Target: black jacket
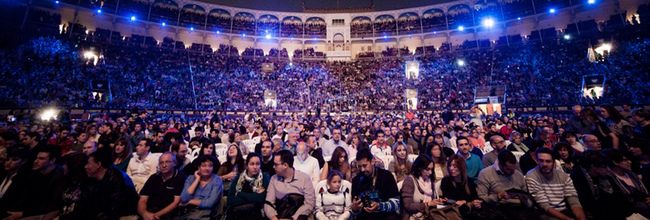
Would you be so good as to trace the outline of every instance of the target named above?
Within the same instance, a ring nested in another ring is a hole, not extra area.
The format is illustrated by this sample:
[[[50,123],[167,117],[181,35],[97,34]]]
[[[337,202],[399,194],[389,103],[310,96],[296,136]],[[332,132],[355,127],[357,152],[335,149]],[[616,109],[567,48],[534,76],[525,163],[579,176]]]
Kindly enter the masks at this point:
[[[134,215],[138,213],[136,209],[139,197],[130,178],[123,172],[114,167],[110,167],[107,171],[102,180],[92,182],[89,191],[88,200],[86,204],[88,208],[86,214],[87,219],[117,219],[122,216]]]

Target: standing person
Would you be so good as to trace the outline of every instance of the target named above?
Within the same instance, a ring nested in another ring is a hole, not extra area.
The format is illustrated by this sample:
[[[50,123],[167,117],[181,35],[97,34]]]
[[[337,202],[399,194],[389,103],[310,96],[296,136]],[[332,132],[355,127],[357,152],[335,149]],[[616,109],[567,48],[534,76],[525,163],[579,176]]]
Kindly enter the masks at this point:
[[[399,219],[399,209],[400,205],[399,194],[395,180],[392,174],[386,170],[375,166],[373,162],[374,157],[369,149],[363,149],[358,151],[356,158],[360,171],[359,175],[354,177],[352,183],[352,194],[353,198],[351,210],[356,219]]]
[[[313,212],[315,205],[315,191],[310,176],[300,171],[298,171],[293,167],[294,157],[292,152],[288,150],[280,150],[274,154],[274,166],[276,173],[271,179],[266,196],[266,202],[264,206],[264,212],[267,218],[274,220],[286,218],[305,220]]]
[[[219,204],[223,195],[223,183],[220,177],[214,173],[214,169],[215,163],[218,163],[217,159],[211,156],[201,156],[195,160],[197,160],[199,164],[199,168],[193,175],[186,178],[181,196],[181,218],[194,220],[211,218],[217,214],[212,212]]]
[[[477,106],[473,106],[470,110],[470,116],[471,118],[470,123],[473,123],[474,125],[482,128],[483,126],[483,124],[481,118],[484,113],[482,109]]]
[[[351,183],[344,179],[344,174],[336,170],[331,170],[325,180],[321,181],[316,189],[316,220],[328,220],[332,219],[345,220],[349,219],[351,215],[350,206],[351,208],[351,197],[350,193]]]
[[[257,154],[251,153],[246,157],[246,169],[235,177],[228,192],[226,219],[250,219],[254,220],[259,219],[263,219],[261,211],[263,207],[270,178],[267,173],[263,173],[260,165],[263,158]]]
[[[555,161],[553,157],[553,152],[547,148],[540,148],[536,150],[537,167],[529,171],[526,177],[527,188],[540,208],[544,211],[546,218],[568,219],[575,218],[579,220],[586,219],[576,191],[571,180],[568,175],[561,171],[556,169]]]
[[[138,204],[138,214],[145,220],[155,220],[172,219],[176,214],[176,209],[180,202],[180,195],[184,185],[185,175],[176,169],[176,156],[170,152],[164,152],[159,159],[159,172],[151,176],[144,185],[140,194],[140,198]]]

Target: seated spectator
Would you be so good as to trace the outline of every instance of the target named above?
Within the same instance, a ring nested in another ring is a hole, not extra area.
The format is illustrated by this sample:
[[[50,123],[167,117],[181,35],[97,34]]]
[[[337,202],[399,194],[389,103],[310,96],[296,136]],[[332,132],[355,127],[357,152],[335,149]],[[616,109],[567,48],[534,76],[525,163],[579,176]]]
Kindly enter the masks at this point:
[[[412,150],[408,146],[403,143],[397,143],[393,148],[393,155],[394,159],[390,163],[387,170],[394,174],[397,184],[403,181],[406,175],[410,172],[411,168],[411,163],[408,159],[408,154],[412,154]]]
[[[82,219],[86,205],[84,200],[87,195],[88,197],[89,183],[89,179],[85,170],[85,166],[88,160],[88,156],[79,152],[73,152],[61,158],[65,175],[65,180],[63,193],[62,197],[63,201],[59,217],[59,219]]]
[[[401,194],[403,205],[403,214],[404,218],[415,219],[460,219],[460,214],[457,208],[453,204],[443,205],[448,201],[442,198],[441,195],[436,193],[435,184],[436,174],[433,172],[434,168],[434,162],[422,155],[421,155],[416,158],[410,171],[410,175],[405,177],[401,190]],[[427,209],[434,209],[431,211],[427,211]]]
[[[583,145],[579,142],[576,134],[571,132],[565,132],[562,134],[563,138],[562,139],[572,147],[574,152],[581,153],[585,151],[585,149]]]
[[[291,218],[305,220],[308,216],[312,214],[315,206],[315,191],[311,181],[311,177],[304,173],[293,168],[294,157],[292,152],[288,150],[281,150],[278,152],[274,153],[274,166],[276,173],[271,179],[266,196],[266,202],[264,206],[264,212],[266,217],[272,220]]]
[[[16,209],[7,210],[9,215],[6,219],[16,219],[28,217],[43,218],[51,218],[57,215],[62,203],[62,194],[64,185],[64,178],[63,169],[55,163],[59,157],[59,149],[53,146],[48,146],[36,149],[36,157],[32,166],[32,171],[25,181],[26,185],[20,199],[16,201]]]
[[[598,138],[597,136],[590,134],[584,134],[582,137],[582,141],[586,150],[600,151],[602,148],[601,142]]]
[[[517,160],[513,153],[509,151],[501,151],[498,156],[498,162],[482,170],[479,174],[476,191],[479,198],[487,205],[494,206],[509,219],[528,219],[533,216],[533,207],[528,206],[534,205],[526,200],[530,198],[527,193],[526,184],[523,174],[517,168]]]
[[[343,174],[343,180],[350,181],[351,179],[351,170],[347,153],[343,147],[337,147],[334,151],[330,161],[327,162],[323,168],[320,175],[320,181],[326,180],[329,175],[331,171],[335,170]]]
[[[200,143],[202,144],[200,145],[215,144],[211,142],[210,139],[204,136],[205,129],[203,127],[199,126],[197,126],[194,130],[195,134],[194,137],[189,141],[192,142],[196,141]]]
[[[449,175],[442,179],[441,188],[444,197],[455,201],[455,205],[459,206],[459,211],[463,218],[470,218],[474,213],[469,212],[476,212],[476,209],[481,209],[482,205],[482,200],[479,199],[476,190],[476,185],[468,176],[465,160],[461,155],[453,155],[447,163]],[[460,141],[458,146],[461,146]]]
[[[334,219],[345,220],[351,218],[351,212],[350,208],[352,203],[351,200],[351,183],[344,179],[344,174],[337,170],[330,170],[326,179],[321,181],[316,189],[316,206],[315,215],[317,220],[327,220]],[[340,147],[337,147],[337,150],[344,149]]]
[[[275,169],[272,167],[274,166],[273,161],[273,142],[269,140],[267,140],[262,142],[262,145],[259,152],[254,152],[256,153],[260,155],[261,155],[261,168],[262,172],[266,173],[270,176],[276,175],[275,174]]]
[[[615,204],[618,202],[610,199],[607,195],[612,193],[611,186],[607,178],[611,172],[608,168],[607,162],[603,155],[598,151],[585,151],[582,155],[580,160],[572,170],[571,178],[579,198],[579,200],[588,219],[623,219],[630,215],[629,209],[614,208],[614,206],[625,205],[623,204]],[[610,191],[606,194],[604,191]]]
[[[132,149],[130,145],[124,140],[126,139],[119,139],[115,142],[112,154],[113,162],[114,165],[120,170],[124,172],[125,172],[131,159],[133,155]]]
[[[385,140],[385,134],[382,130],[378,131],[376,135],[376,139],[372,145],[370,147],[372,154],[378,157],[383,156],[391,156],[391,152],[392,150],[390,146]]]
[[[246,157],[246,169],[237,175],[231,185],[229,186],[226,213],[226,219],[263,219],[261,211],[264,205],[265,200],[270,178],[267,173],[263,173],[260,166],[262,159],[262,157],[257,154],[251,153]]]
[[[88,141],[83,145],[82,152],[82,153],[88,156],[89,155],[97,150],[96,142],[92,141]]]
[[[442,147],[437,142],[435,143],[428,144],[427,151],[430,154],[426,155],[433,161],[434,167],[433,171],[434,175],[434,181],[436,193],[439,195],[443,194],[440,188],[441,181],[444,177],[448,176],[447,161],[448,156],[444,153]],[[451,155],[453,156],[453,152]]]
[[[216,215],[213,211],[219,204],[223,195],[223,183],[220,177],[214,173],[215,164],[219,162],[213,156],[201,156],[196,159],[200,165],[198,169],[193,175],[186,178],[181,196],[180,218],[185,219],[194,219],[194,220],[210,218]]]
[[[399,207],[400,205],[399,194],[395,180],[390,172],[376,166],[373,162],[374,158],[370,150],[364,149],[357,152],[356,158],[360,171],[359,175],[353,178],[352,185],[352,193],[353,199],[351,208],[355,219],[399,219]]]
[[[462,137],[457,137],[456,142],[459,150],[456,155],[460,156],[466,160],[466,164],[467,174],[470,179],[476,178],[480,170],[484,168],[480,158],[475,154],[470,152],[470,148],[472,148],[468,139],[468,138],[460,136]]]
[[[492,165],[493,164],[494,164],[497,159],[499,153],[505,150],[507,150],[505,141],[502,135],[500,134],[495,134],[490,137],[489,142],[490,140],[490,144],[493,148],[493,150],[484,155],[482,159],[483,165],[483,167],[487,167]]]
[[[329,140],[325,141],[325,142],[321,147],[323,150],[323,157],[331,157],[334,151],[337,147],[341,147],[346,150],[349,154],[347,144],[343,141],[341,136],[342,132],[340,128],[336,128],[332,129],[332,138]]]
[[[296,156],[294,156],[294,163],[293,167],[297,170],[302,172],[308,175],[314,187],[317,185],[320,180],[320,171],[318,161],[314,158],[308,154],[308,150],[305,141],[299,141],[296,150]]]
[[[137,206],[139,215],[145,220],[164,219],[172,219],[176,214],[176,210],[180,202],[180,196],[185,180],[185,176],[182,172],[178,172],[176,168],[176,156],[169,152],[164,152],[159,159],[159,172],[151,176],[144,185],[140,193],[140,198]]]
[[[317,148],[317,142],[314,135],[309,135],[307,138],[306,144],[309,150],[309,155],[313,157],[318,160],[319,166],[320,168],[324,168],[322,167],[325,166],[325,160],[323,156],[323,149],[321,148]]]
[[[149,177],[154,174],[158,171],[158,160],[160,156],[160,153],[150,153],[150,142],[147,138],[139,141],[133,156],[129,162],[127,168],[126,173],[132,180],[135,186],[137,192],[141,192],[140,191],[146,182]]]
[[[606,154],[610,163],[609,165],[611,172],[608,177],[609,182],[611,185],[612,189],[605,192],[610,192],[609,199],[614,207],[619,208],[623,212],[629,215],[636,213],[640,214],[646,218],[650,218],[650,206],[647,201],[650,201],[650,195],[648,191],[636,174],[633,173],[631,169],[631,162],[628,155],[618,150],[613,150],[606,152]]]
[[[222,180],[224,185],[229,187],[235,176],[236,176],[241,172],[245,170],[245,162],[241,151],[237,144],[232,143],[228,147],[226,159],[221,165],[216,173]],[[224,193],[227,193],[228,189],[225,189]]]
[[[538,206],[540,207],[547,217],[562,219],[575,218],[579,220],[586,219],[576,191],[570,177],[562,171],[556,169],[555,161],[553,157],[553,152],[547,148],[541,148],[536,150],[537,167],[528,172],[526,176],[526,183],[529,191],[532,195]]]
[[[520,132],[515,131],[511,133],[510,138],[511,143],[512,144],[508,145],[507,150],[514,152],[521,152],[525,153],[529,151],[529,147],[525,145],[522,141],[524,140]]]
[[[1,185],[0,186],[0,218],[4,218],[8,216],[7,210],[18,210],[15,201],[19,201],[22,196],[23,191],[28,179],[29,173],[32,164],[27,164],[29,157],[29,152],[25,149],[16,148],[18,149],[8,149],[7,156],[7,161],[4,162],[4,168],[0,174]]]
[[[217,155],[214,148],[214,145],[212,144],[203,145],[198,142],[191,142],[190,145],[194,144],[199,145],[200,145],[199,151],[199,155],[197,155],[197,158],[201,156],[210,156],[216,158],[217,158],[217,162],[221,162],[218,159]],[[198,161],[195,159],[188,165],[183,169],[184,174],[187,176],[193,175],[194,172],[198,169],[200,165]],[[221,166],[221,165],[222,164],[219,163],[215,164],[215,168],[213,172],[217,173]],[[226,153],[228,152],[227,150]]]
[[[574,166],[574,162],[575,158],[573,149],[568,143],[560,142],[559,141],[554,147],[553,151],[557,161],[556,161],[560,166],[563,171],[567,174],[570,175]]]
[[[294,154],[295,154],[297,145],[298,145],[298,139],[300,134],[297,132],[293,131],[288,134],[288,139],[283,145],[281,148],[283,150],[288,150]]]
[[[84,201],[84,219],[117,219],[121,217],[135,217],[137,214],[138,195],[130,178],[123,172],[112,166],[112,162],[109,154],[104,151],[99,151],[91,154],[85,167],[86,172],[92,180],[89,193]]]
[[[188,153],[189,153],[188,145],[184,142],[180,142],[180,143],[176,145],[172,145],[171,151],[174,155],[176,159],[176,164],[177,162],[175,169],[179,171],[182,171],[186,167],[192,162],[192,158],[191,157]]]

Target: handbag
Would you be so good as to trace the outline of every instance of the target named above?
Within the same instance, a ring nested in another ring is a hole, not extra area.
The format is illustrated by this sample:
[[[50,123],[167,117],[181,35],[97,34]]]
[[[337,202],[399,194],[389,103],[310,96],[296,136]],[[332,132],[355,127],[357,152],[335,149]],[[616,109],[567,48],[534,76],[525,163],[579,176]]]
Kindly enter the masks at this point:
[[[280,218],[287,218],[291,219],[292,217],[296,212],[304,203],[304,195],[295,193],[291,193],[286,195],[281,199],[276,201],[273,207],[274,207],[277,213],[277,217]]]
[[[438,207],[429,206],[425,208],[424,213],[424,215],[426,219],[442,220],[462,220],[461,214],[456,205],[447,205],[443,207],[438,206]]]

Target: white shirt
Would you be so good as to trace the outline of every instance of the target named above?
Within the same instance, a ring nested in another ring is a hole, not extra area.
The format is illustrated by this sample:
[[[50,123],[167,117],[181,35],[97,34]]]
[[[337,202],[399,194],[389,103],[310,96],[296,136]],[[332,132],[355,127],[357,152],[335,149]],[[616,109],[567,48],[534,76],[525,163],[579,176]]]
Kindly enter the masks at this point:
[[[339,219],[349,219],[351,212],[351,183],[346,180],[341,180],[341,187],[337,193],[330,193],[328,190],[327,179],[319,182],[318,186],[316,188],[316,219],[321,220],[329,220],[330,218]]]
[[[306,159],[304,161],[299,158],[299,156],[294,156],[294,163],[293,165],[295,169],[304,173],[311,177],[311,181],[312,181],[314,187],[317,187],[316,186],[320,180],[320,169],[319,164],[317,159],[313,157],[308,155]]]
[[[126,172],[127,174],[132,180],[135,186],[137,192],[139,193],[142,188],[150,176],[154,174],[158,171],[158,161],[162,153],[149,153],[142,161],[134,151],[133,156],[129,162]]]
[[[371,149],[371,153],[375,156],[388,156],[392,155],[392,150],[390,146],[386,146],[385,148],[380,147],[377,145],[373,145],[369,148]]]
[[[343,140],[339,140],[338,143],[335,143],[333,139],[331,140],[325,141],[323,145],[321,145],[321,146],[323,153],[323,157],[331,157],[334,151],[337,147],[341,147],[345,150],[348,155],[350,155],[350,153],[347,145]]]

